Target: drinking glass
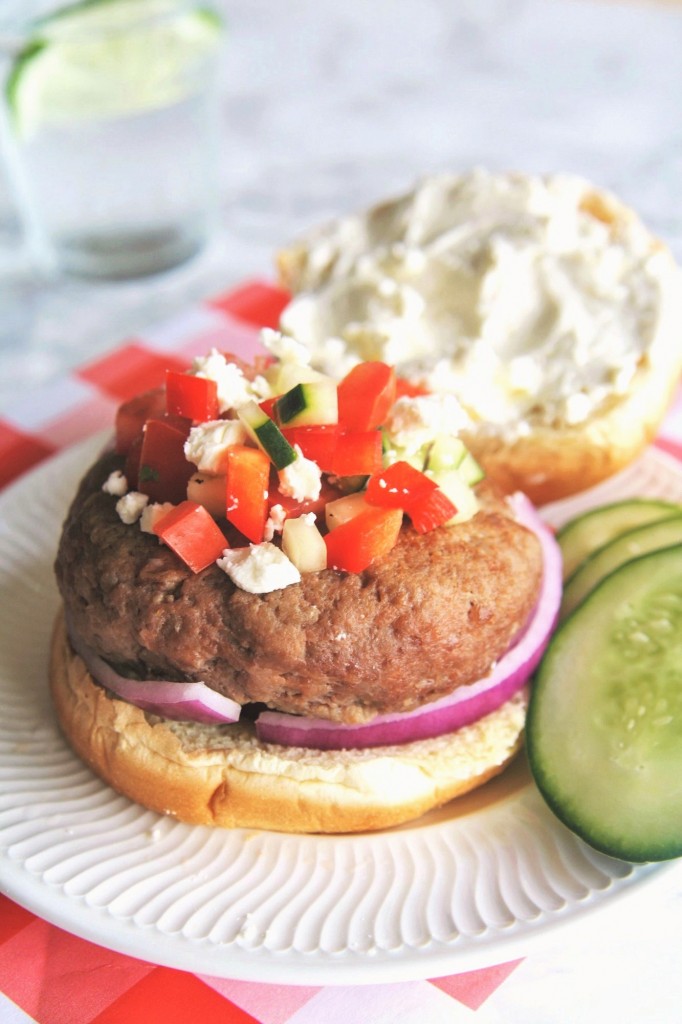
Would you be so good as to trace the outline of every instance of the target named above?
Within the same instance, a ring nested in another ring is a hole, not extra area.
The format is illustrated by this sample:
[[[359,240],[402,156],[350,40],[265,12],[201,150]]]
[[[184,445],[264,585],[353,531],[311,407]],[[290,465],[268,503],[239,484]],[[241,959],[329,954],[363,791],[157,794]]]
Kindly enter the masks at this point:
[[[225,31],[218,13],[207,5],[176,0],[82,0],[71,5],[33,4],[30,19],[22,2],[20,16],[6,17],[0,26],[2,93],[0,135],[10,180],[30,250],[41,268],[95,277],[120,278],[157,272],[182,263],[201,249],[217,216],[219,123],[218,74]]]

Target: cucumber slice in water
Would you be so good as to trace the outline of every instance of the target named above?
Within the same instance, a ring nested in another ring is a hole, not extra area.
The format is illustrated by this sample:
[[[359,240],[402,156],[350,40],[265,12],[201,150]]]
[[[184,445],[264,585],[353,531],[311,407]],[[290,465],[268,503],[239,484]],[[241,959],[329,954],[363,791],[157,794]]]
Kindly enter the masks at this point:
[[[682,544],[634,558],[603,580],[554,635],[542,663],[532,691],[527,722],[527,744],[530,767],[541,794],[559,819],[594,848],[619,859],[640,862],[664,860],[682,855]]]
[[[655,499],[625,499],[590,511],[573,519],[557,532],[557,539],[561,547],[564,564],[564,579],[568,580],[584,559],[603,545],[629,529],[673,515],[680,511],[680,507],[671,502]]]
[[[167,106],[194,94],[203,61],[216,51],[224,32],[222,20],[212,9],[171,0],[88,0],[68,5],[35,22],[33,34],[15,60],[5,84],[5,96],[18,134],[26,139],[45,124],[59,124],[130,115]]]
[[[565,618],[597,585],[603,578],[631,559],[654,550],[676,544],[682,544],[682,508],[680,514],[635,528],[620,535],[591,554],[582,562],[565,585],[561,608],[561,618]]]

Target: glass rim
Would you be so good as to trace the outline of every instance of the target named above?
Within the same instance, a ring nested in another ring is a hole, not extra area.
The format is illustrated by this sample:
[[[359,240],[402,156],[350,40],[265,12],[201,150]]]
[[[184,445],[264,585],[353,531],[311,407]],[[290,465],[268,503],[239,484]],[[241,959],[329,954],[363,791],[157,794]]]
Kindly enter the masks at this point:
[[[186,13],[196,10],[210,12],[222,21],[222,15],[211,0],[153,0],[149,6],[157,9],[142,10],[147,4],[139,3],[139,7],[133,0],[77,0],[73,2],[67,1],[33,13],[24,8],[11,16],[0,15],[0,52],[16,57],[27,45],[42,39],[41,28],[51,24],[58,24],[59,17],[69,11],[87,10],[91,8],[103,10],[120,3],[129,3],[132,8],[136,8],[134,15],[126,25],[105,22],[93,27],[82,26],[74,28],[67,36],[72,43],[131,32],[142,27],[170,21]]]

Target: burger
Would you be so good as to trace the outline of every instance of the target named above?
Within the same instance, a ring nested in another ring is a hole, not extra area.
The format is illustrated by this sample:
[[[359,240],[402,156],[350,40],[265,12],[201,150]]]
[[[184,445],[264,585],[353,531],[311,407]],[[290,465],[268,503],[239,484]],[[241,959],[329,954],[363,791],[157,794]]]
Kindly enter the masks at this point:
[[[340,381],[311,367],[305,347],[279,332],[263,332],[269,352],[252,367],[215,349],[184,373],[168,371],[165,386],[124,403],[117,415],[115,441],[84,474],[63,526],[55,567],[62,603],[54,630],[49,681],[61,728],[76,753],[113,788],[147,807],[189,823],[298,832],[356,832],[398,825],[479,786],[504,769],[522,746],[528,680],[541,655],[558,612],[561,572],[557,546],[528,500],[521,494],[505,495],[491,482],[461,440],[462,409],[452,396],[431,394],[406,381],[381,359],[355,364]]]

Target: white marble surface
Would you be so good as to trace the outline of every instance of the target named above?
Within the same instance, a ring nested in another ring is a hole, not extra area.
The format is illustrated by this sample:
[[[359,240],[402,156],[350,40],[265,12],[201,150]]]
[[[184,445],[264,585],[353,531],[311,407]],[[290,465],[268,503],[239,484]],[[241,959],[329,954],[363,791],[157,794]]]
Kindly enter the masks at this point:
[[[222,87],[223,133],[221,214],[211,244],[200,257],[173,272],[132,282],[99,285],[66,278],[48,284],[35,279],[26,263],[5,180],[0,176],[0,410],[28,383],[41,383],[193,300],[254,274],[270,275],[274,249],[304,228],[331,215],[360,206],[411,183],[420,174],[438,169],[464,169],[476,165],[537,171],[565,170],[583,174],[632,202],[682,259],[682,112],[682,8],[574,0],[351,0],[341,4],[326,0],[220,0],[230,25]]]

